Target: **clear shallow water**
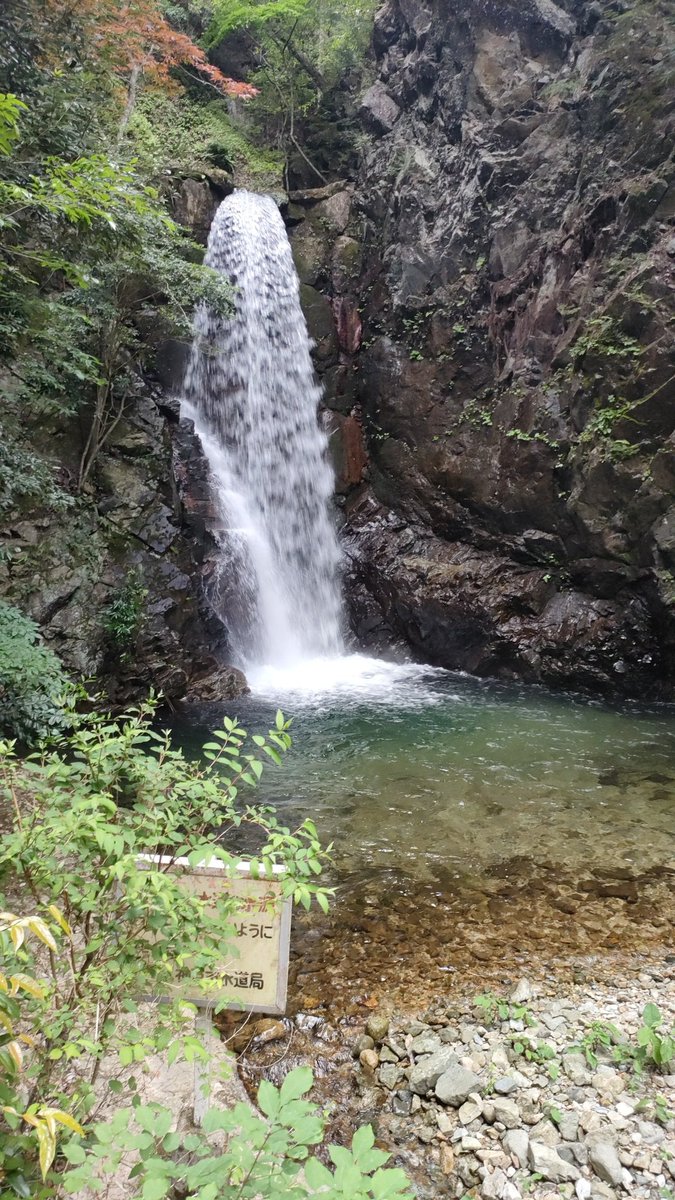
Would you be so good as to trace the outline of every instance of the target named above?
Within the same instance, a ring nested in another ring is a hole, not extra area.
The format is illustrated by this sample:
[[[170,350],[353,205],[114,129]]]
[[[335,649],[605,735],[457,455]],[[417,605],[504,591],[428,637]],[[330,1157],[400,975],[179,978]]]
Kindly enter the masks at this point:
[[[311,814],[325,842],[334,841],[337,873],[342,879],[403,878],[421,883],[453,878],[481,878],[503,864],[524,859],[578,875],[589,871],[638,873],[673,859],[675,824],[675,713],[667,707],[625,706],[618,710],[599,703],[552,695],[543,690],[496,684],[412,664],[396,665],[354,655],[334,660],[314,660],[292,670],[260,668],[249,673],[252,695],[226,704],[192,711],[188,726],[181,723],[180,738],[194,748],[219,721],[222,710],[236,715],[250,732],[269,727],[278,706],[293,719],[294,745],[282,768],[266,768],[261,797],[276,804],[289,824]]]

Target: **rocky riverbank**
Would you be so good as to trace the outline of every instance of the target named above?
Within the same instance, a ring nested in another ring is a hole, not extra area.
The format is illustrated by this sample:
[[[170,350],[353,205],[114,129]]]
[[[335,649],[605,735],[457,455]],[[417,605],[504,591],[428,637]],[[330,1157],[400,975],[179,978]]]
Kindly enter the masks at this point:
[[[377,1110],[378,1136],[388,1145],[400,1147],[401,1158],[415,1174],[421,1167],[437,1190],[419,1194],[460,1197],[467,1193],[489,1200],[517,1200],[525,1194],[547,1200],[557,1197],[606,1200],[625,1194],[647,1198],[668,1195],[675,1176],[675,1076],[636,1070],[634,1058],[645,1002],[657,1004],[666,1030],[673,1027],[673,965],[644,970],[632,986],[582,988],[552,996],[538,996],[528,980],[520,980],[505,999],[487,992],[467,1002],[437,1002],[418,1021],[373,1014],[358,1045],[360,1066],[358,1086],[362,1099]],[[675,1045],[671,1068],[675,1072]]]
[[[667,1200],[675,1192],[675,1057],[668,1075],[634,1059],[646,1004],[658,1006],[662,1034],[673,1028],[675,956],[661,954],[632,964],[633,969],[605,982],[562,986],[559,981],[513,980],[499,992],[441,995],[419,1016],[389,1009],[384,998],[363,1024],[350,1019],[330,1023],[318,1015],[298,1014],[294,1020],[256,1022],[235,1035],[242,1075],[253,1086],[263,1073],[277,1081],[295,1062],[312,1060],[317,1080],[317,1098],[326,1105],[335,1138],[349,1137],[349,1130],[362,1121],[373,1123],[378,1141],[409,1174],[418,1200],[465,1197],[480,1200],[618,1200],[626,1195],[641,1200]]]

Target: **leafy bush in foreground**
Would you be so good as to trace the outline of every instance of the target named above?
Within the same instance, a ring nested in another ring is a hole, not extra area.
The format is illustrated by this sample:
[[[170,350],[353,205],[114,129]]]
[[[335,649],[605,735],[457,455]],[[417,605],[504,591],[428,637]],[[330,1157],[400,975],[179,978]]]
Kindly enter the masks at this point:
[[[64,714],[59,702],[71,685],[56,655],[40,643],[38,626],[13,606],[0,601],[0,733],[29,744],[53,730],[64,726]]]
[[[268,874],[276,862],[285,865],[284,892],[307,908],[315,897],[326,908],[327,893],[317,880],[326,857],[309,819],[293,831],[279,824],[272,810],[245,800],[261,776],[265,758],[277,763],[290,746],[289,724],[280,713],[267,736],[248,734],[227,717],[206,745],[202,762],[191,762],[152,726],[154,705],[148,704],[116,720],[99,714],[80,719],[76,727],[22,761],[9,743],[0,743],[0,799],[12,824],[0,847],[0,1055],[0,1192],[9,1196],[54,1198],[65,1190],[99,1190],[107,1169],[115,1171],[123,1153],[138,1157],[133,1177],[142,1200],[160,1200],[176,1182],[203,1200],[318,1196],[400,1200],[406,1183],[401,1172],[387,1170],[368,1130],[357,1134],[351,1151],[331,1147],[332,1173],[308,1154],[323,1139],[323,1123],[303,1098],[312,1083],[310,1071],[292,1072],[279,1093],[266,1083],[260,1088],[261,1119],[244,1106],[209,1113],[206,1132],[175,1133],[168,1109],[143,1103],[139,1076],[148,1057],[165,1052],[169,1061],[210,1059],[209,1047],[194,1029],[194,1008],[177,999],[139,1008],[138,996],[175,996],[181,983],[219,989],[227,1002],[226,974],[233,952],[233,901],[224,893],[214,904],[182,887],[178,857],[193,865],[216,858],[229,868],[239,860],[223,843],[244,825],[260,845],[251,869]],[[108,1124],[93,1121],[92,1114],[107,1094],[120,1108]],[[225,1152],[206,1139],[216,1128],[233,1135]],[[17,916],[18,897],[30,897],[30,916]]]

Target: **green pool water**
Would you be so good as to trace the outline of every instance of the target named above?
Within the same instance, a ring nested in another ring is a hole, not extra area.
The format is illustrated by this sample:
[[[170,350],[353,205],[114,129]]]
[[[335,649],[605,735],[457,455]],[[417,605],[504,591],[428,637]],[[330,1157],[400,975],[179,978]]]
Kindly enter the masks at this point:
[[[508,860],[525,859],[574,872],[596,869],[638,872],[666,863],[675,856],[675,714],[670,707],[627,704],[620,707],[551,694],[539,689],[497,684],[412,665],[396,666],[354,656],[341,660],[339,669],[319,663],[299,673],[262,671],[252,677],[252,694],[232,702],[194,708],[179,721],[178,738],[194,752],[225,712],[238,717],[250,732],[268,728],[278,707],[293,718],[293,747],[282,768],[266,768],[260,797],[277,805],[288,824],[311,814],[324,842],[334,841],[336,872],[341,879],[378,875],[428,881],[443,875],[477,876]]]

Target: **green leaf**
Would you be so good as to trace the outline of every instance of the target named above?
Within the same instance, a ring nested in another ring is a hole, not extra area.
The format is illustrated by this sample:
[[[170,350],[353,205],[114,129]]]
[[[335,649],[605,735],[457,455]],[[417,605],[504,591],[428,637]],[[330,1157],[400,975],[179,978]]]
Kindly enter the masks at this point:
[[[280,1091],[280,1098],[282,1103],[285,1104],[292,1100],[298,1099],[306,1094],[311,1089],[313,1081],[313,1073],[310,1067],[306,1066],[301,1066],[295,1068],[287,1074],[283,1081]]]
[[[332,1173],[321,1163],[315,1158],[309,1158],[304,1165],[304,1172],[306,1180],[310,1187],[318,1191],[322,1188],[328,1187],[332,1185],[333,1179]]]
[[[164,1175],[155,1175],[145,1179],[141,1192],[142,1200],[162,1200],[169,1190],[171,1185],[171,1181],[169,1177]]]
[[[642,1018],[645,1025],[651,1028],[656,1028],[662,1023],[662,1015],[660,1010],[656,1004],[650,1002],[643,1008]]]
[[[371,1125],[361,1127],[354,1133],[352,1141],[352,1152],[355,1158],[357,1158],[372,1148],[375,1140],[373,1131]]]
[[[262,1080],[258,1088],[257,1099],[258,1104],[262,1112],[268,1117],[273,1118],[278,1115],[281,1101],[279,1092],[268,1080]]]

